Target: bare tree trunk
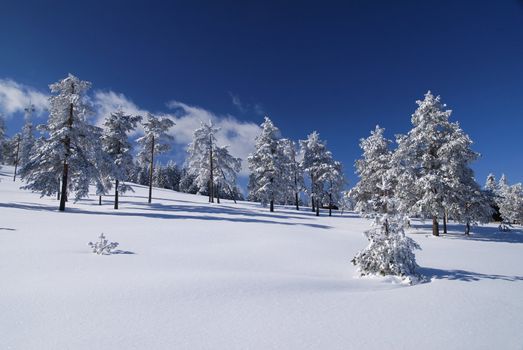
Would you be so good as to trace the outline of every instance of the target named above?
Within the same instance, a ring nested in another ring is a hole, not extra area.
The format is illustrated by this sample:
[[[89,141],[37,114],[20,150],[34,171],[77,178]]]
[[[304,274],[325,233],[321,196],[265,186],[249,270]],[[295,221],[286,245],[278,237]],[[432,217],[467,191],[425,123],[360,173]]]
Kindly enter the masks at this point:
[[[332,216],[332,195],[333,194],[329,193],[329,216]]]
[[[299,203],[298,192],[296,192],[295,195],[295,200],[296,210],[300,211],[298,210],[300,210],[299,207]]]
[[[210,202],[214,203],[214,182],[213,163],[213,151],[212,140],[212,136],[210,136],[210,161],[210,189],[209,187]]]
[[[271,199],[270,204],[270,212],[274,212],[274,201],[275,200]]]
[[[116,180],[115,183],[115,196],[114,209],[118,209],[119,203],[119,192],[118,188],[119,184],[119,180]]]
[[[220,204],[220,199],[219,192],[220,188],[218,184],[216,187],[216,195],[217,203]]]
[[[154,160],[154,153],[155,139],[153,134],[152,138],[151,157],[150,169],[149,180],[149,192],[148,203],[151,203],[152,201],[152,190],[153,180]]]
[[[448,211],[444,210],[443,219],[443,230],[446,235],[447,233],[447,218],[448,220],[447,212]]]
[[[311,175],[311,196],[312,208],[312,212],[315,212],[315,206],[314,189],[314,178],[312,174]]]
[[[13,182],[15,182],[16,181],[17,169],[19,161],[19,153],[20,141],[21,137],[19,135],[17,139],[18,140],[17,143],[16,153],[15,160],[15,167],[14,171]]]
[[[101,207],[102,203],[102,197],[103,196],[99,195],[99,204]]]
[[[467,220],[465,228],[465,235],[469,236],[470,234],[470,222],[471,221]]]
[[[439,236],[439,227],[438,220],[437,216],[433,216],[433,222],[432,227],[433,235],[435,236]]]
[[[61,192],[59,191],[61,191],[60,186],[60,179],[58,179],[58,183],[57,196],[57,200],[60,200],[60,196]]]
[[[320,209],[319,211],[320,207],[320,203],[318,198],[316,201],[316,216],[319,216],[319,213]]]
[[[65,204],[67,200],[68,173],[68,159],[70,152],[70,145],[71,141],[69,136],[66,136],[64,142],[65,152],[65,156],[63,165],[62,180],[62,184],[61,195],[60,200],[59,211],[65,211]],[[73,103],[70,103],[69,114],[67,123],[69,130],[72,128],[73,122],[73,107],[74,109]],[[74,94],[74,85],[72,85],[72,91]]]

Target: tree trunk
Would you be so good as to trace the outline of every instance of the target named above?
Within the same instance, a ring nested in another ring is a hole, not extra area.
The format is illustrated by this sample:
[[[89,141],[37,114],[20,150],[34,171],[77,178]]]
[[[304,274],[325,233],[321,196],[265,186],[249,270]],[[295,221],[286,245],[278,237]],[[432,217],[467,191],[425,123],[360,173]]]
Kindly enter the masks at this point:
[[[19,156],[20,138],[21,138],[19,135],[18,139],[16,151],[15,162],[15,167],[14,171],[13,182],[15,182],[16,181],[17,169],[19,161]]]
[[[57,200],[60,200],[60,193],[61,195],[60,190],[61,192],[60,183],[60,179],[58,179],[58,183],[57,194]]]
[[[65,211],[65,204],[67,200],[68,171],[68,158],[70,154],[70,145],[71,141],[68,135],[64,140],[65,155],[63,167],[62,178],[62,184],[61,195],[60,200],[59,211]],[[73,107],[74,109],[73,103],[70,103],[69,114],[67,123],[70,130],[73,124]],[[74,84],[72,87],[72,91],[74,94]]]
[[[470,234],[470,222],[467,220],[465,228],[465,235],[469,236]]]
[[[119,193],[118,188],[119,184],[119,180],[116,180],[115,183],[115,196],[114,209],[118,209],[119,201]]]
[[[437,216],[433,216],[433,222],[432,227],[433,235],[435,236],[439,236],[439,226]]]
[[[67,194],[66,191],[67,191],[68,173],[68,165],[66,161],[64,160],[63,170],[62,177],[62,185],[60,203],[59,207],[59,211],[65,211],[65,206]]]
[[[101,207],[102,203],[102,197],[103,196],[99,195],[99,204]]]
[[[311,196],[312,208],[312,212],[315,212],[315,206],[314,189],[314,179],[312,173],[311,176]]]
[[[210,189],[209,187],[210,202],[214,203],[214,182],[213,163],[213,157],[212,140],[212,136],[210,136],[210,151],[209,155],[210,159]]]
[[[150,169],[149,180],[149,192],[148,203],[151,203],[152,201],[152,190],[153,180],[154,160],[154,151],[155,141],[154,134],[152,138],[151,157]]]
[[[274,212],[274,201],[275,200],[271,199],[270,204],[270,212]]]
[[[447,233],[447,213],[445,209],[443,216],[443,230],[446,235]]]
[[[295,200],[296,210],[300,211],[299,210],[299,201],[298,194],[296,191],[295,196]]]
[[[319,200],[320,199],[316,200],[316,216],[319,216],[319,213],[320,209],[319,211],[320,204]]]
[[[333,194],[329,193],[329,216],[332,216],[332,195]]]
[[[219,192],[220,188],[217,184],[216,189],[216,195],[217,203],[220,204],[220,199]]]

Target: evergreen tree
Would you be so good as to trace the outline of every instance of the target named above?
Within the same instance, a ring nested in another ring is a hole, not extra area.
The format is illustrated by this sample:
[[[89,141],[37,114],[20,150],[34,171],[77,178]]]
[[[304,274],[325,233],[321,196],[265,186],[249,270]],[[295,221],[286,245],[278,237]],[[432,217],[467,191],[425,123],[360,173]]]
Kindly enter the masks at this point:
[[[119,205],[119,193],[124,193],[133,188],[128,185],[125,182],[131,175],[134,166],[132,154],[132,145],[128,138],[128,134],[133,131],[141,120],[141,116],[132,116],[125,113],[121,110],[117,110],[109,115],[104,122],[104,130],[102,138],[102,149],[108,157],[109,162],[106,174],[115,184],[114,186],[115,192],[114,209],[118,209]]]
[[[300,166],[303,170],[303,171],[309,175],[311,184],[309,195],[311,202],[311,206],[313,213],[316,209],[316,215],[319,215],[320,202],[322,198],[325,178],[325,174],[328,172],[329,168],[333,161],[331,152],[327,150],[326,143],[319,139],[319,134],[315,131],[310,134],[306,140],[300,140],[301,151],[303,156]]]
[[[167,133],[170,128],[174,126],[174,122],[167,118],[158,118],[149,113],[146,115],[146,121],[142,124],[144,129],[144,136],[141,137],[136,141],[140,144],[141,148],[138,154],[139,163],[141,167],[149,166],[149,178],[148,182],[149,186],[149,193],[148,202],[151,203],[152,199],[152,192],[154,168],[154,156],[166,152],[171,148],[169,142],[173,140],[173,137]]]
[[[329,166],[329,168],[324,177],[326,185],[325,195],[328,200],[329,210],[329,216],[332,216],[332,211],[333,207],[339,208],[343,202],[344,192],[343,192],[346,181],[343,172],[341,163],[337,161],[333,161]]]
[[[283,172],[285,188],[285,205],[288,200],[293,201],[297,210],[299,210],[299,197],[300,193],[304,187],[303,172],[297,159],[296,145],[294,141],[287,139],[283,139],[280,141],[283,152],[284,159],[283,164],[286,170]]]
[[[452,195],[458,185],[459,181],[464,178],[461,172],[468,172],[469,163],[476,158],[477,154],[470,149],[471,142],[467,135],[463,133],[458,124],[448,121],[451,113],[441,101],[439,96],[435,97],[429,90],[423,101],[417,101],[418,107],[411,119],[413,127],[406,136],[397,136],[398,147],[393,155],[392,164],[394,164],[393,170],[398,182],[396,188],[397,196],[401,201],[402,211],[412,214],[432,218],[434,236],[439,236],[439,223],[438,218],[443,216],[445,212],[444,208],[455,199],[460,199]]]
[[[517,183],[517,184],[510,186],[506,184],[502,187],[501,196],[499,203],[500,211],[502,217],[505,222],[510,223],[516,223],[518,222],[523,224],[523,187],[521,183]]]
[[[40,192],[42,196],[55,194],[58,190],[58,185],[61,184],[59,210],[64,211],[68,192],[74,193],[77,200],[88,195],[89,185],[92,181],[101,181],[97,164],[100,164],[101,151],[98,136],[100,129],[89,124],[87,118],[91,113],[91,108],[85,95],[91,84],[86,81],[82,81],[70,74],[64,79],[49,86],[54,95],[49,98],[50,113],[47,125],[40,129],[46,132],[47,136],[45,140],[22,169],[22,176],[27,184],[24,188]]]
[[[31,118],[34,111],[34,107],[31,103],[25,110],[24,126],[23,126],[21,135],[20,156],[20,160],[19,162],[21,166],[24,166],[30,159],[35,142],[34,131],[34,127]]]
[[[274,203],[281,198],[282,190],[282,181],[284,168],[282,162],[283,158],[283,154],[280,142],[280,134],[279,130],[267,116],[261,125],[262,130],[260,135],[256,137],[255,148],[254,152],[248,157],[249,168],[251,172],[249,195],[252,198],[258,198],[263,206],[270,205],[270,211],[274,212]]]
[[[3,164],[4,162],[4,147],[6,139],[6,128],[5,121],[1,113],[0,115],[0,164]],[[1,165],[0,167],[1,169]]]

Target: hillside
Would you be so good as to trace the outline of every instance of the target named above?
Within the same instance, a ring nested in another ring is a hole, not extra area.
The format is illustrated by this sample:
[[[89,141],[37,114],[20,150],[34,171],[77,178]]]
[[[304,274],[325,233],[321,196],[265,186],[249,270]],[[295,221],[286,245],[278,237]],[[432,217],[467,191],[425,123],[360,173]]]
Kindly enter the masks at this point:
[[[114,211],[109,196],[100,207],[96,196],[74,203],[69,201],[66,213],[57,212],[57,200],[18,189],[21,184],[12,182],[12,168],[5,166],[0,170],[0,349],[415,349],[521,349],[523,345],[523,233],[520,227],[509,233],[498,233],[495,224],[473,228],[472,237],[463,237],[463,226],[451,223],[449,235],[431,237],[429,223],[416,222],[408,232],[423,248],[416,253],[421,272],[428,281],[411,287],[386,278],[360,278],[349,260],[367,244],[363,234],[369,223],[353,213],[316,217],[305,208],[299,212],[289,208],[277,207],[274,214],[254,203],[235,203],[225,200],[220,204],[209,204],[206,197],[155,189],[152,204],[147,204],[145,187],[135,186],[136,192],[121,197],[120,210]],[[103,256],[92,255],[86,243],[95,240],[102,231],[110,240],[120,242],[118,254]]]

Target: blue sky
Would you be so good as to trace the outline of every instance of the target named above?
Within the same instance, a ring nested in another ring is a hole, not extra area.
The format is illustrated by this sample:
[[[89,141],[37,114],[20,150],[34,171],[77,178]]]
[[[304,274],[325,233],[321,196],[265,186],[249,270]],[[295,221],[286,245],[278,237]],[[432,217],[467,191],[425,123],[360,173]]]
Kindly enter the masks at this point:
[[[4,2],[0,14],[0,109],[8,119],[9,134],[21,126],[21,115],[18,101],[32,94],[36,100],[48,93],[47,85],[63,77],[70,72],[93,83],[93,99],[103,111],[117,103],[132,110],[175,113],[179,119],[175,136],[179,137],[173,156],[180,161],[191,128],[198,119],[211,118],[225,129],[222,140],[233,143],[232,149],[246,153],[264,113],[268,114],[286,137],[302,139],[313,130],[318,130],[336,158],[344,163],[351,187],[355,181],[353,162],[361,154],[357,140],[367,136],[377,123],[386,128],[387,137],[408,132],[415,103],[429,89],[442,98],[454,112],[451,120],[458,120],[475,143],[474,149],[483,155],[473,166],[481,184],[489,172],[506,173],[511,183],[523,181],[523,2],[514,0],[490,1],[361,1],[338,2],[244,1],[133,2],[95,1]],[[35,122],[45,122],[42,114]]]

